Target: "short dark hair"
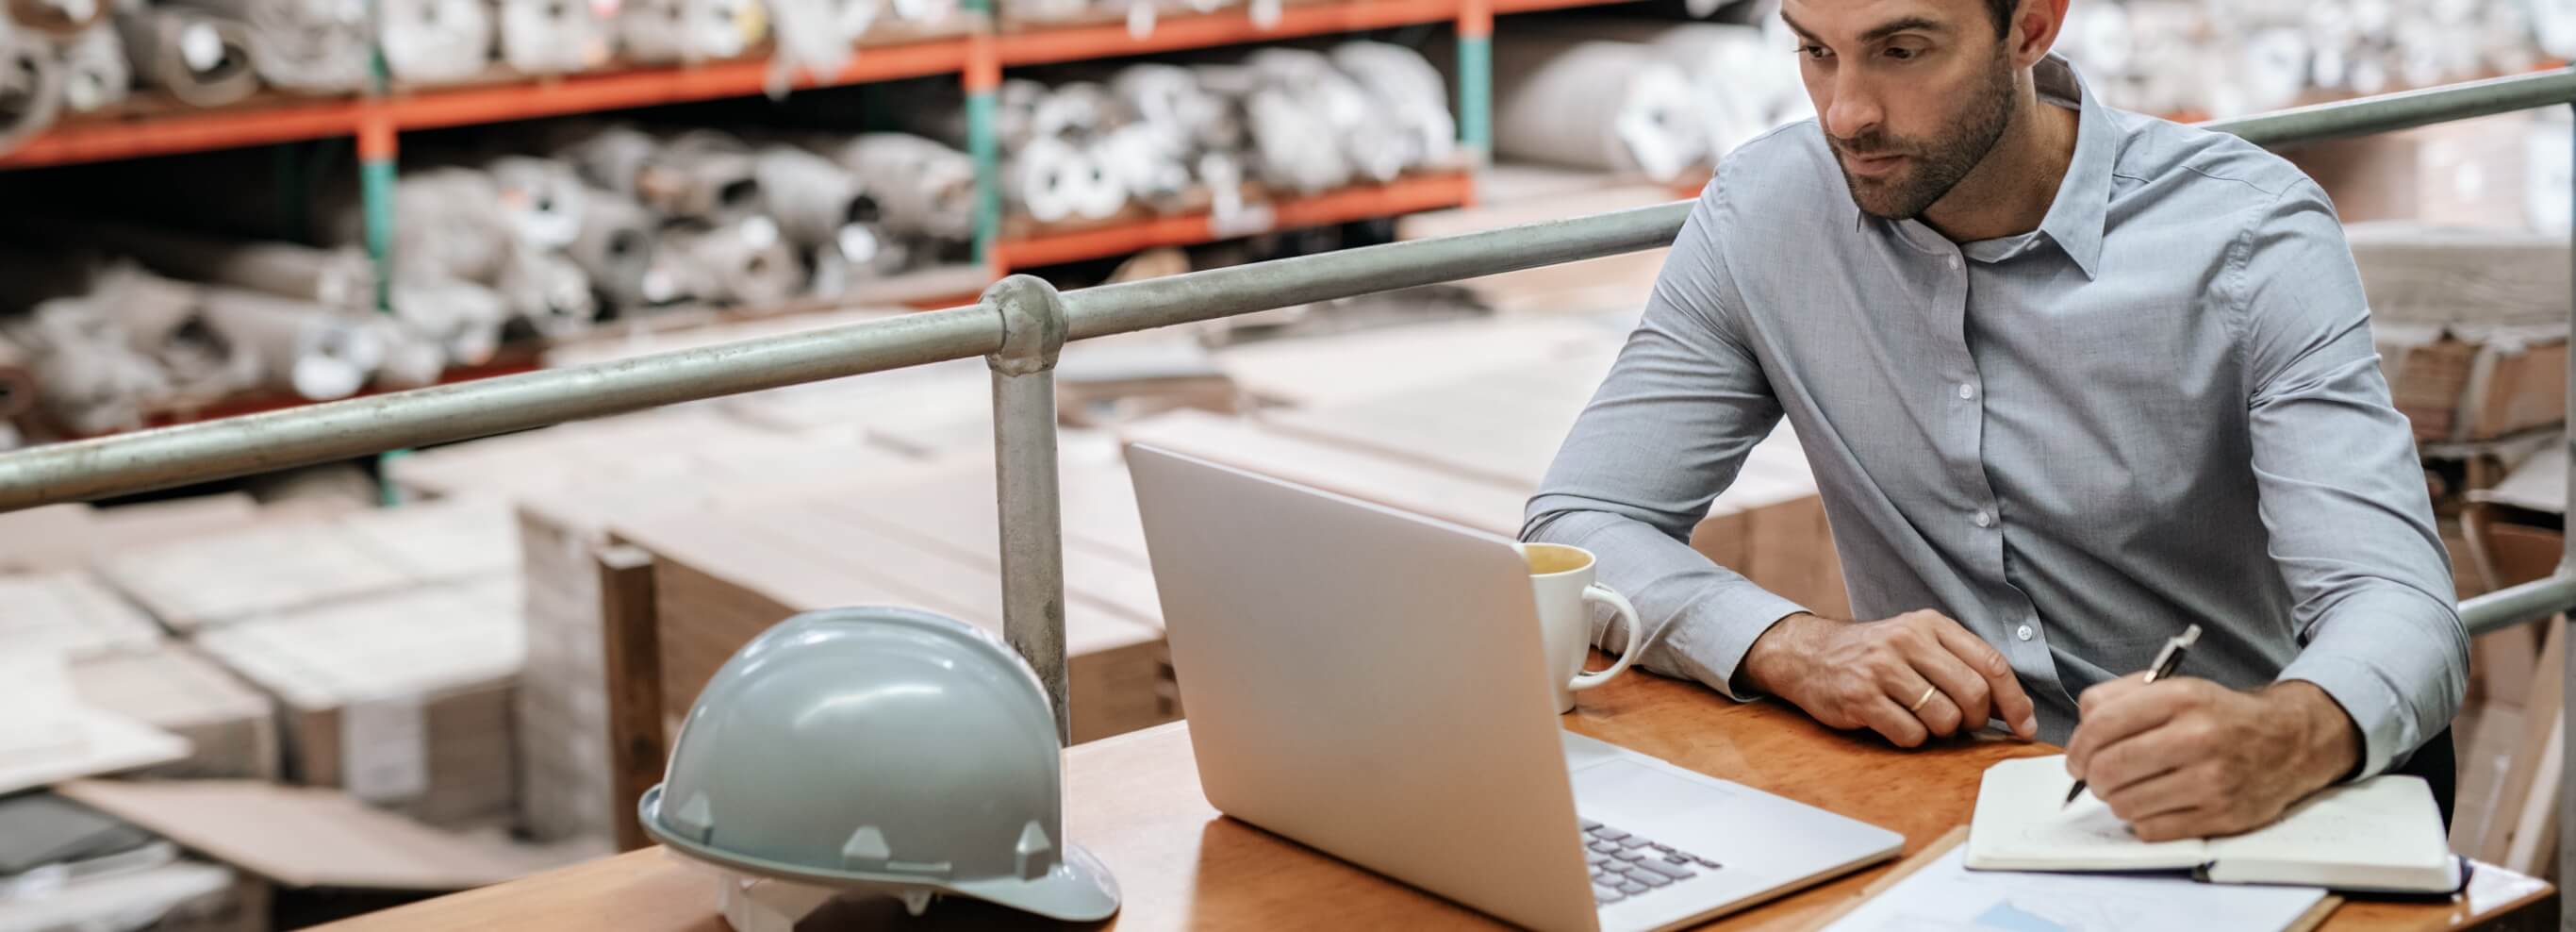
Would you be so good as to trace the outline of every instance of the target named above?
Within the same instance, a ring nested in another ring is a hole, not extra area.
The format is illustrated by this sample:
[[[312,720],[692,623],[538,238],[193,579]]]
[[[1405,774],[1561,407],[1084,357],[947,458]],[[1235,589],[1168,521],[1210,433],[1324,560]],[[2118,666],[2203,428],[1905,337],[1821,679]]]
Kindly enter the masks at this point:
[[[2010,22],[2012,15],[2019,5],[2019,0],[1986,0],[1986,5],[1993,20],[1998,39],[2007,38],[2010,33]]]

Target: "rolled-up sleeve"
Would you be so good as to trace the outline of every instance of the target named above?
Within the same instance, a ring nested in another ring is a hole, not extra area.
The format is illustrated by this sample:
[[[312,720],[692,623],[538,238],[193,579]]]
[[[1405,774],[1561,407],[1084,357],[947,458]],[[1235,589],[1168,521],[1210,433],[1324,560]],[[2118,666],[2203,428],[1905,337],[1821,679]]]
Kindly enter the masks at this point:
[[[2270,553],[2293,596],[2302,647],[2278,678],[2313,682],[2335,699],[2359,727],[2365,745],[2360,777],[2374,775],[2401,761],[2450,722],[2464,696],[2468,648],[2454,601],[2449,563],[2439,538],[2407,420],[2394,408],[2369,335],[2366,301],[2339,223],[2322,192],[2304,182],[2278,196],[2241,239],[2222,285],[2234,292],[2245,357],[2252,455]]]
[[[1724,185],[1716,184],[1698,202],[1663,267],[1649,304],[1604,383],[1571,430],[1527,512],[1522,539],[1582,546],[1598,555],[1601,581],[1629,596],[1647,628],[1670,623],[1662,640],[1637,661],[1649,669],[1697,680],[1738,698],[1748,698],[1733,681],[1746,650],[1773,622],[1804,609],[1706,558],[1686,543],[1714,500],[1732,482],[1749,451],[1776,426],[1782,411],[1757,359],[1743,339],[1736,295],[1721,250]],[[1596,642],[1610,641],[1610,634],[1596,626]]]

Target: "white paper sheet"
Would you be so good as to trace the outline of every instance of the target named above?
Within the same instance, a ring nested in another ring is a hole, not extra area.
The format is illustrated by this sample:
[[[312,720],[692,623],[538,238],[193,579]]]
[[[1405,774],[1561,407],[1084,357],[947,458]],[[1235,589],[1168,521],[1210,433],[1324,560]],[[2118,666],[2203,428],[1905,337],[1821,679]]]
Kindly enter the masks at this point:
[[[1947,853],[1830,926],[1828,932],[2148,932],[2183,929],[2195,932],[2279,932],[2322,899],[2325,891],[2313,888],[2212,885],[2183,880],[2111,876],[1967,871],[1962,847]]]

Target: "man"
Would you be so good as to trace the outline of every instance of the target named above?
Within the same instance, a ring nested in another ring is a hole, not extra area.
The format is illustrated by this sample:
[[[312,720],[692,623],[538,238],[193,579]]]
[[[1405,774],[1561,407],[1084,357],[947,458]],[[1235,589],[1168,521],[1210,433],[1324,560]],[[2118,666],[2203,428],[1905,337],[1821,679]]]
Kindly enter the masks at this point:
[[[2466,643],[2407,425],[2392,407],[2371,346],[2360,282],[2325,194],[2292,166],[2240,140],[2106,108],[2050,50],[2068,0],[1783,0],[1818,119],[1782,128],[1729,154],[1676,243],[1641,322],[1531,503],[1524,536],[1594,549],[1606,580],[1633,598],[1647,627],[1671,622],[1644,665],[1697,679],[1740,699],[1777,695],[1834,728],[1867,728],[1906,748],[1999,721],[2018,735],[2068,743],[2068,766],[2145,840],[2220,835],[2260,828],[2318,789],[2412,763],[2428,771],[2448,809],[2449,724],[2465,689]],[[1683,540],[1751,448],[1786,415],[1821,487],[1859,621],[1817,616],[1696,555]],[[2137,677],[2165,641],[2193,622],[2205,631],[2174,679],[2143,686]]]

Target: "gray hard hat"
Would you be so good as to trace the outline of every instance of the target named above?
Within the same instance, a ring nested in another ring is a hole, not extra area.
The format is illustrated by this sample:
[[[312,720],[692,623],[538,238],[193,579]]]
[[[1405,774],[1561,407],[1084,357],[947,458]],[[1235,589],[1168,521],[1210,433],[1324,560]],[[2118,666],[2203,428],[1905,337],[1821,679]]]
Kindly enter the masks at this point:
[[[998,637],[968,624],[915,609],[868,607],[803,613],[776,625],[736,653],[702,691],[675,741],[664,782],[640,798],[642,828],[677,853],[726,869],[793,882],[899,894],[918,911],[930,892],[968,896],[1062,920],[1095,921],[1117,912],[1120,892],[1105,865],[1062,837],[1061,751],[1047,697],[1033,670]]]

